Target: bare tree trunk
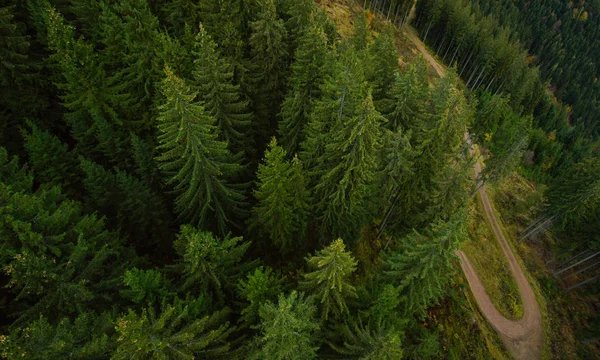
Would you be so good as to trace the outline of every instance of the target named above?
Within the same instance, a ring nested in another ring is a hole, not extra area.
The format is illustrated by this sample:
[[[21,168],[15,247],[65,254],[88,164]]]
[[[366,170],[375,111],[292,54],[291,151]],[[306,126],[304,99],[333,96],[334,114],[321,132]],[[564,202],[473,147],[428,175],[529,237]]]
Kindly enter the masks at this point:
[[[462,77],[463,72],[464,72],[467,67],[472,56],[474,52],[475,51],[471,50],[468,57],[467,56],[466,63],[463,64],[465,65],[462,65],[462,68],[460,72],[459,77]]]
[[[451,67],[453,63],[456,55],[457,54],[459,49],[461,48],[461,44],[459,44],[456,48],[452,57],[449,63],[449,64]]]
[[[595,267],[596,265],[600,264],[600,261],[594,263],[593,264],[586,267],[575,272],[571,274],[566,275],[565,278],[568,277],[573,277],[578,275],[590,269]]]
[[[600,278],[600,275],[597,275],[591,278],[574,285],[566,289],[567,292],[575,289],[589,283],[594,281]]]
[[[449,50],[452,46],[454,42],[454,38],[453,37],[450,43],[446,49],[446,50],[443,57],[443,61],[445,62],[446,60],[446,56]]]
[[[580,342],[583,344],[587,344],[598,341],[599,339],[600,341],[600,337],[594,337],[596,338],[592,338],[586,339]]]
[[[559,215],[553,215],[553,216],[549,218],[540,225],[535,228],[525,235],[521,237],[518,241],[520,241],[536,233],[540,228],[544,226],[548,223],[552,221],[554,218],[558,216]]]
[[[588,260],[593,258],[599,254],[600,254],[600,252],[597,252],[592,255],[587,257],[580,261],[561,270],[557,272],[554,272],[553,275],[556,276],[562,273],[567,270],[568,270],[585,262]]]
[[[584,251],[573,256],[568,259],[561,262],[557,265],[556,264],[556,268],[559,268],[567,264],[576,259],[589,255],[592,251],[591,249],[588,249]]]
[[[466,84],[467,88],[468,87],[470,83],[472,78],[479,68],[479,63],[474,70],[475,71],[472,71],[470,76]]]

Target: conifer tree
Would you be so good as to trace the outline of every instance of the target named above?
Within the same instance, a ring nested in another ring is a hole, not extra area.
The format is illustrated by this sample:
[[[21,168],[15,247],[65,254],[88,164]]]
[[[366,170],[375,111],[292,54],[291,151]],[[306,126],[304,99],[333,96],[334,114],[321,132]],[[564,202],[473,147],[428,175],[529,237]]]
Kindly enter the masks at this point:
[[[373,85],[373,98],[378,110],[383,111],[388,107],[391,101],[390,94],[392,88],[398,71],[398,55],[393,35],[393,29],[390,25],[387,29],[376,37],[373,43],[369,48],[369,61],[367,75],[367,80]]]
[[[168,304],[165,309],[159,314],[151,307],[145,309],[139,314],[131,310],[117,321],[116,329],[118,334],[117,347],[111,359],[195,359],[200,353],[204,358],[226,354],[229,349],[227,338],[232,331],[226,319],[227,311],[218,312],[198,319],[190,316],[188,306],[180,308]]]
[[[367,11],[357,15],[354,17],[353,32],[351,39],[351,43],[354,48],[362,54],[364,50],[365,52],[371,43],[372,39],[370,28],[370,22]]]
[[[57,186],[61,186],[65,194],[72,195],[76,195],[77,180],[77,164],[73,153],[68,151],[67,145],[61,142],[59,138],[45,131],[41,130],[30,122],[31,132],[24,133],[25,147],[28,157],[28,163],[34,172],[36,180],[40,183],[50,187]]]
[[[100,315],[90,312],[82,312],[72,321],[67,317],[62,318],[54,325],[50,323],[46,317],[41,316],[36,320],[29,323],[27,327],[19,327],[12,329],[8,337],[3,337],[2,346],[0,356],[7,359],[23,358],[40,360],[47,359],[62,359],[71,357],[78,358],[107,358],[114,348],[108,335],[114,328],[113,319],[106,313]]]
[[[215,118],[220,138],[228,142],[230,150],[234,153],[242,151],[249,152],[252,144],[248,142],[251,115],[248,111],[248,102],[243,100],[239,86],[233,84],[233,67],[217,52],[217,45],[201,24],[197,35],[193,53],[195,57],[193,75],[198,88],[199,100],[202,100],[206,112]]]
[[[256,20],[250,24],[252,31],[249,41],[251,49],[251,59],[248,82],[251,87],[250,92],[254,105],[256,118],[259,122],[256,131],[258,149],[263,148],[268,138],[273,132],[275,128],[274,120],[283,96],[285,76],[288,66],[287,32],[283,21],[278,17],[274,0],[267,0],[260,3],[260,10]]]
[[[444,295],[444,286],[450,282],[453,270],[452,259],[460,241],[465,238],[465,220],[466,212],[462,208],[447,222],[437,221],[430,226],[423,236],[415,231],[400,241],[399,247],[388,254],[385,260],[385,274],[390,283],[398,284],[405,296],[404,311],[407,316],[416,315],[422,319],[425,315],[426,308],[436,303]]]
[[[305,234],[307,223],[308,193],[306,189],[306,184],[299,161],[295,159],[293,165],[286,158],[286,152],[277,143],[275,138],[273,138],[265,155],[265,163],[260,165],[257,172],[258,186],[253,195],[259,201],[252,211],[251,224],[258,229],[261,234],[265,234],[273,244],[277,245],[282,251],[288,252],[298,247],[298,242],[303,240],[302,236]]]
[[[133,134],[131,136],[131,150],[132,154],[130,156],[133,160],[134,166],[133,166],[135,174],[143,181],[150,186],[155,189],[160,187],[160,182],[161,182],[159,169],[154,159],[155,156],[154,151],[155,146],[150,145],[148,140],[145,140]]]
[[[3,234],[0,246],[0,261],[4,264],[3,269],[9,278],[8,287],[14,295],[9,301],[8,310],[18,316],[15,325],[37,319],[41,314],[52,318],[83,312],[89,301],[94,301],[96,310],[108,309],[115,299],[115,284],[122,273],[135,259],[132,253],[122,246],[116,234],[107,231],[102,220],[93,215],[82,215],[79,204],[64,199],[58,188],[44,189],[32,194],[29,190],[16,192],[24,181],[31,183],[26,174],[12,172],[11,176],[2,175],[0,186],[1,212],[6,215],[0,219],[0,230]]]
[[[311,298],[307,298],[301,293],[294,291],[288,296],[280,295],[277,305],[268,301],[260,306],[259,314],[262,322],[258,327],[261,333],[256,342],[260,348],[252,358],[256,359],[291,360],[304,360],[315,359],[318,348],[314,336],[320,325],[315,318],[316,309]]]
[[[315,23],[305,29],[299,39],[299,45],[295,55],[295,59],[291,67],[290,87],[282,104],[280,115],[279,133],[282,137],[282,142],[289,153],[295,152],[300,144],[304,139],[304,132],[315,102],[321,96],[321,88],[328,69],[327,63],[331,60],[326,37],[323,30]]]
[[[403,333],[395,328],[384,320],[381,319],[372,325],[364,325],[361,321],[351,320],[338,328],[343,340],[343,346],[328,342],[331,347],[337,352],[345,356],[352,356],[362,360],[390,360],[401,359],[403,356],[403,346],[402,341]]]
[[[241,298],[248,302],[247,306],[241,312],[241,320],[249,324],[253,324],[257,322],[259,318],[259,307],[267,301],[273,301],[283,291],[284,279],[279,276],[279,274],[273,272],[271,268],[266,268],[260,267],[255,269],[253,273],[249,273],[245,279],[240,279],[237,286],[238,292]]]
[[[307,28],[313,26],[314,16],[318,10],[314,1],[308,0],[299,0],[295,1],[290,1],[289,7],[287,10],[289,17],[286,21],[285,24],[290,40],[290,54],[294,54],[299,42],[299,39]]]
[[[241,237],[227,237],[216,240],[211,233],[199,231],[188,225],[183,225],[174,246],[182,261],[176,267],[186,276],[182,288],[188,290],[193,288],[200,293],[205,293],[211,288],[221,299],[225,291],[233,292],[239,278],[256,265],[254,261],[241,262],[251,242],[244,242]]]
[[[217,139],[215,119],[205,111],[202,105],[194,101],[197,95],[179,78],[167,68],[166,76],[161,85],[165,100],[159,108],[160,112],[158,128],[160,132],[158,149],[161,153],[157,158],[161,168],[169,178],[168,183],[173,184],[177,194],[176,209],[181,219],[189,219],[196,225],[207,226],[209,219],[215,219],[220,232],[224,233],[231,220],[228,216],[242,213],[241,206],[243,206],[244,196],[242,189],[228,183],[241,169],[237,159],[227,149],[227,143]]]
[[[151,269],[149,270],[142,270],[135,268],[124,271],[123,284],[128,288],[120,291],[121,296],[128,299],[137,304],[155,304],[157,299],[164,301],[168,296],[167,282],[159,271]]]
[[[71,129],[72,135],[77,142],[77,150],[82,154],[92,159],[98,158],[98,152],[113,150],[110,146],[106,146],[102,149],[98,148],[99,139],[97,137],[106,133],[111,127],[123,125],[115,109],[115,104],[119,104],[123,100],[120,95],[106,88],[105,83],[106,75],[91,45],[87,43],[81,38],[75,39],[74,27],[66,24],[61,14],[46,1],[41,0],[37,8],[46,30],[48,46],[52,53],[50,59],[59,72],[62,79],[55,84],[61,92],[64,107],[69,111],[64,115]],[[117,134],[113,130],[109,137],[113,137]],[[112,158],[116,163],[120,160]]]
[[[398,73],[390,91],[390,97],[391,103],[382,112],[388,120],[385,126],[394,131],[401,129],[404,131],[412,130],[417,132],[423,125],[426,105],[429,97],[429,87],[426,72],[426,66],[423,59],[420,57],[416,64],[411,64],[408,69]],[[383,108],[384,103],[381,103]]]
[[[330,312],[337,317],[348,311],[346,299],[356,297],[356,289],[350,283],[349,278],[356,269],[357,263],[349,252],[345,251],[345,245],[342,239],[337,239],[316,254],[306,259],[309,266],[312,271],[304,275],[304,280],[300,283],[301,287],[314,296],[321,305],[322,309],[321,314],[323,319],[328,319]]]
[[[377,153],[381,146],[381,135],[380,126],[383,122],[383,117],[375,110],[371,95],[367,94],[346,118],[338,119],[334,118],[335,123],[330,132],[330,137],[324,145],[324,151],[316,162],[315,170],[319,172],[318,182],[314,189],[314,197],[319,200],[316,205],[316,212],[319,217],[321,234],[325,236],[345,236],[353,241],[362,225],[369,221],[368,214],[363,213],[366,207],[366,200],[376,179],[378,164]],[[352,94],[348,94],[348,100],[344,94],[339,105],[344,106],[345,101],[352,102]]]

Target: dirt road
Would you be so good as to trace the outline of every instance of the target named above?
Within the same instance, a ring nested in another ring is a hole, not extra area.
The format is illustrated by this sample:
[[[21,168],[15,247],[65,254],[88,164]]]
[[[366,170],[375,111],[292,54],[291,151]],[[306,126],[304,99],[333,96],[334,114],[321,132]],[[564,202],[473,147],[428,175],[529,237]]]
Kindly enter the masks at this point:
[[[543,330],[541,320],[541,314],[533,291],[526,277],[516,259],[498,223],[489,201],[484,185],[479,191],[487,219],[492,228],[495,235],[509,264],[509,268],[516,282],[522,298],[524,314],[520,320],[513,321],[506,318],[496,309],[484,288],[467,256],[460,250],[456,252],[461,260],[461,266],[480,310],[484,316],[500,336],[511,354],[516,359],[540,359],[542,355],[542,338]],[[426,59],[440,76],[444,76],[445,69],[427,50],[418,37],[416,32],[410,25],[405,25],[404,29],[407,35]],[[479,174],[481,167],[479,163],[475,166],[475,175]]]

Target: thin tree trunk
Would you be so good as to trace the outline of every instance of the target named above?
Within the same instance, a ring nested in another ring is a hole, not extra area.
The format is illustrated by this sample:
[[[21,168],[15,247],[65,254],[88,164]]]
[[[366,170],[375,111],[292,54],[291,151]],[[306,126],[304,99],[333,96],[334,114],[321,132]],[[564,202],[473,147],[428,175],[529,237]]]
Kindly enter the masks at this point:
[[[452,57],[449,63],[449,64],[451,67],[453,63],[456,55],[461,46],[461,44],[459,44],[456,48]]]
[[[553,215],[553,216],[549,218],[540,225],[535,228],[525,235],[521,237],[518,241],[520,241],[536,233],[538,229],[539,229],[544,226],[548,223],[552,221],[554,218],[558,216],[559,215]]]
[[[444,54],[443,59],[444,63],[446,61],[446,57],[448,52],[452,46],[454,42],[454,38],[452,38],[452,39],[446,50]]]
[[[474,52],[475,51],[471,50],[468,57],[467,56],[466,64],[465,62],[463,66],[462,64],[462,68],[460,72],[459,77],[463,78],[462,77],[463,72],[466,70],[470,60]]]
[[[575,289],[589,283],[594,281],[600,278],[600,275],[597,275],[591,278],[574,285],[566,289],[567,292]]]
[[[597,252],[592,255],[587,257],[584,259],[557,272],[554,272],[553,275],[556,276],[564,272],[587,261],[588,260],[593,258],[599,254],[600,254],[600,252]]]
[[[423,41],[424,43],[426,40],[426,39],[431,27],[431,24],[429,24],[427,29],[425,33],[425,35]]]
[[[600,341],[600,337],[594,337],[596,338],[591,338],[581,341],[582,344],[587,344],[598,341],[599,339]]]
[[[568,277],[573,277],[578,275],[594,267],[599,264],[600,264],[600,261],[594,263],[593,264],[586,267],[575,272],[571,274],[566,275],[565,278]]]
[[[495,74],[494,76],[490,82],[489,82],[484,91],[485,92],[487,92],[492,83],[494,82],[497,76]]]
[[[390,1],[390,6],[389,4],[388,12],[386,18],[387,21],[389,21],[389,17],[392,10],[393,5],[393,1]]]
[[[470,84],[473,77],[476,73],[479,68],[480,65],[478,64],[473,71],[472,71],[470,76],[466,84],[467,87],[469,87],[469,83]]]
[[[584,251],[573,256],[568,259],[563,261],[557,265],[556,264],[556,268],[559,268],[567,264],[576,259],[589,255],[592,251],[591,249],[588,249]]]

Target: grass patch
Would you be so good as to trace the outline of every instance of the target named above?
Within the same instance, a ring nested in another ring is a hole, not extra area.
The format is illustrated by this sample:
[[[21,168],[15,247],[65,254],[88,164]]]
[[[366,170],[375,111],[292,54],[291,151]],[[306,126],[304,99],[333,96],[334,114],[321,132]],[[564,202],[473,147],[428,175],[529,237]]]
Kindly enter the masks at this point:
[[[457,260],[455,264],[456,272],[455,285],[448,290],[448,296],[437,306],[431,309],[429,313],[427,326],[434,326],[439,331],[444,358],[453,359],[511,359],[500,338],[479,311],[460,266]]]
[[[544,262],[552,256],[552,246],[554,242],[551,233],[544,234],[536,239],[518,242],[518,233],[533,219],[534,215],[532,211],[542,199],[542,190],[519,175],[514,173],[501,183],[488,186],[488,192],[499,223],[518,261],[524,270],[536,296],[541,311],[544,330],[544,359],[589,359],[600,358],[600,347],[599,343],[582,344],[581,340],[590,335],[585,333],[589,326],[588,319],[596,314],[595,306],[600,300],[597,296],[590,295],[585,292],[565,292],[558,280],[552,276]]]
[[[477,274],[485,288],[492,302],[498,311],[504,316],[510,319],[516,320],[521,318],[523,314],[523,307],[522,300],[505,256],[486,219],[480,199],[478,198],[472,209],[472,214],[469,224],[469,240],[462,244],[462,250],[466,253],[474,267]]]

